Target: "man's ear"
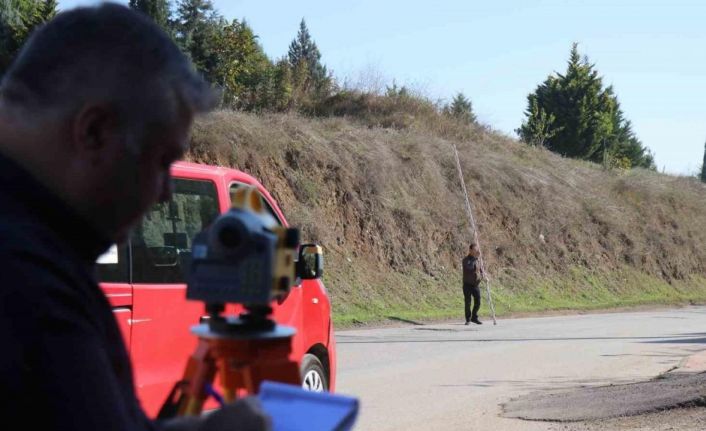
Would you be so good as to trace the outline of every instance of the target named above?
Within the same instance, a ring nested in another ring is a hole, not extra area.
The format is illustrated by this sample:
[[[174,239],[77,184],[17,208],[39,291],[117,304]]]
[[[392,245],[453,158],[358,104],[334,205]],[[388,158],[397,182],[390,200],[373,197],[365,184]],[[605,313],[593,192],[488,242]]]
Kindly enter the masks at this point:
[[[88,105],[81,109],[75,117],[73,122],[72,135],[72,142],[74,151],[88,157],[92,163],[99,163],[104,152],[113,142],[118,137],[119,125],[117,114],[115,110],[105,105]]]

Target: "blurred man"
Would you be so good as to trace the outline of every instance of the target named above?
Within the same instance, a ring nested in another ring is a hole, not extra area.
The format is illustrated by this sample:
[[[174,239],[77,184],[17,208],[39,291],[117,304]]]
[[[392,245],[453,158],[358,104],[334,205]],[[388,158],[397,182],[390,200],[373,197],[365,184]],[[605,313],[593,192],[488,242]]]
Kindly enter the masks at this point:
[[[478,318],[478,311],[480,307],[481,299],[480,286],[483,276],[482,270],[479,262],[480,252],[477,244],[472,243],[469,248],[468,255],[462,259],[463,277],[463,289],[465,308],[465,326],[472,322],[479,325],[483,323]],[[473,308],[471,312],[471,303],[473,300]]]
[[[108,4],[64,12],[34,33],[0,83],[0,273],[0,413],[5,423],[17,423],[22,429],[81,430],[141,430],[159,427],[175,430],[268,430],[269,421],[254,398],[245,399],[204,418],[179,419],[165,424],[154,424],[145,417],[134,392],[131,365],[109,303],[94,278],[95,260],[115,242],[125,241],[131,228],[153,204],[171,198],[170,165],[187,151],[189,131],[194,115],[212,108],[215,95],[169,38],[153,22],[121,5]]]

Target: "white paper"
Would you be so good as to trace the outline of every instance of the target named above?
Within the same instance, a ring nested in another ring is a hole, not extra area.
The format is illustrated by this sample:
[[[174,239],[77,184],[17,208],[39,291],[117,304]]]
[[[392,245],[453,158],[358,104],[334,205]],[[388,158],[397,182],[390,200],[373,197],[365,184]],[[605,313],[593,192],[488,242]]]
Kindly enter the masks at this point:
[[[102,255],[98,257],[97,262],[99,264],[119,264],[119,257],[117,245],[113,245]]]

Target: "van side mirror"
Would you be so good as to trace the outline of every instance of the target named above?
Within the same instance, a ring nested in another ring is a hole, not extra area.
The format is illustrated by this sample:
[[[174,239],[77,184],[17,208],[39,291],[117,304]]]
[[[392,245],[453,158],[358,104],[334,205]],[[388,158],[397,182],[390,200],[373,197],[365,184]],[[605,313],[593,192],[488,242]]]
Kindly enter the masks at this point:
[[[319,279],[323,274],[323,252],[321,246],[314,244],[305,244],[300,247],[297,265],[297,271],[302,280]]]

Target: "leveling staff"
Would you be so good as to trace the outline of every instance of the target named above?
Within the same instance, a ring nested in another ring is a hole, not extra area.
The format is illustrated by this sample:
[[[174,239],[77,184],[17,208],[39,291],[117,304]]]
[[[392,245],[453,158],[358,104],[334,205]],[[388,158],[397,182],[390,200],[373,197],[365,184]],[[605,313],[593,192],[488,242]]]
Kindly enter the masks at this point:
[[[131,364],[109,304],[94,278],[95,261],[111,244],[125,240],[130,229],[155,202],[171,198],[170,164],[186,152],[193,115],[211,108],[215,99],[208,85],[194,72],[188,61],[155,23],[123,6],[108,4],[61,13],[32,36],[0,83],[0,331],[0,415],[5,423],[19,423],[24,430],[143,430],[161,427],[173,430],[268,430],[270,422],[254,398],[246,398],[204,418],[181,419],[160,425],[147,420],[135,396]]]

